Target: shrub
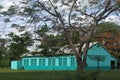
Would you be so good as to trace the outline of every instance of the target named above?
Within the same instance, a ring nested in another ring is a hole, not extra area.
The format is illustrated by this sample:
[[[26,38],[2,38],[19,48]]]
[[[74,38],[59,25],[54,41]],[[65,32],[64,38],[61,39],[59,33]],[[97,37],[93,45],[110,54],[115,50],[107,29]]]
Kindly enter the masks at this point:
[[[9,62],[11,61],[7,58],[2,58],[4,59],[1,59],[0,67],[9,67]]]

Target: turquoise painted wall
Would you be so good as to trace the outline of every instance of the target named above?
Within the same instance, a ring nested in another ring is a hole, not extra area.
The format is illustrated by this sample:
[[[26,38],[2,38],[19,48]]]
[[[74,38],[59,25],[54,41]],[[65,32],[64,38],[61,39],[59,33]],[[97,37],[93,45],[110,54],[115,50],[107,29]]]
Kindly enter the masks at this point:
[[[11,69],[16,69],[14,70],[22,69],[22,61],[21,60],[19,61],[11,61]]]
[[[89,57],[91,56],[95,56],[98,57],[96,56],[103,58],[103,60],[100,60],[99,63],[100,69],[111,69],[111,61],[115,61],[115,67],[117,67],[117,60],[106,50],[103,46],[99,44],[95,44],[95,45],[91,47],[88,51],[87,56],[87,64],[86,69],[96,69],[97,67],[97,61],[95,60],[93,60]]]
[[[54,56],[47,57],[43,56],[31,56],[23,57],[21,61],[22,61],[21,67],[22,65],[23,69],[28,70],[76,70],[77,68],[76,60],[74,55],[58,55]],[[116,58],[115,58],[112,56],[110,54],[103,46],[99,44],[95,44],[94,46],[90,47],[87,54],[88,54],[87,57],[86,65],[85,69],[87,70],[96,69],[98,68],[98,60],[96,60],[96,57],[99,57],[99,68],[102,69],[106,70],[111,69],[111,61],[115,61],[115,67],[117,67],[117,62]],[[12,67],[10,68],[13,68],[18,69],[14,66],[19,64],[16,64],[16,62],[12,62]]]
[[[71,55],[67,55],[69,56],[59,56],[53,57],[55,56],[51,57],[30,57],[22,58],[22,60],[23,64],[21,65],[23,65],[25,70],[75,70],[76,68],[76,61],[75,56]]]

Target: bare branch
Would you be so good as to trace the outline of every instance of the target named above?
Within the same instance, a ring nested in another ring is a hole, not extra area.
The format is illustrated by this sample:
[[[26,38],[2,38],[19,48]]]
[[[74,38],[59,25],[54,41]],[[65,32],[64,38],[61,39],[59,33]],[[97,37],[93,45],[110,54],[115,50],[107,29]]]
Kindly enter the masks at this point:
[[[53,7],[56,14],[56,16],[59,20],[61,22],[62,26],[64,26],[64,22],[60,14],[56,9],[56,8],[51,1],[52,0],[49,0],[50,3],[52,7]]]
[[[49,11],[39,0],[37,0],[38,4],[46,11],[50,14],[56,17],[57,17],[57,15]]]
[[[120,8],[120,6],[116,6],[118,7],[113,8],[110,10],[109,10],[107,14],[102,17],[102,19],[106,18],[108,15],[117,10]]]
[[[114,6],[110,6],[111,2],[112,4],[111,0],[109,0],[105,7],[105,9],[99,14],[97,14],[99,15],[95,18],[99,21],[105,18],[110,14],[115,11],[119,9],[120,8],[119,4],[117,7],[116,4],[114,8]]]
[[[51,5],[54,9],[57,17],[58,14],[59,16],[58,10],[57,12],[56,8],[51,1],[52,0],[49,0],[49,1]]]
[[[69,26],[71,26],[71,18],[70,20],[71,14],[72,12],[74,7],[77,0],[74,0],[73,5],[72,3],[71,9],[69,13],[68,19],[69,23]]]
[[[97,19],[95,17],[90,14],[87,14],[87,13],[80,10],[81,13],[85,15],[94,19]]]

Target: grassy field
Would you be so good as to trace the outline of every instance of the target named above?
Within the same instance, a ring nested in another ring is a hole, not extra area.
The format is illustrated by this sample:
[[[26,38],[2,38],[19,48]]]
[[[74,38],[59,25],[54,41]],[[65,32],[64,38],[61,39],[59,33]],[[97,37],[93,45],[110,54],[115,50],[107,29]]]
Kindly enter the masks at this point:
[[[81,73],[77,74],[76,73],[75,71],[32,71],[16,70],[11,70],[7,68],[0,68],[0,80],[93,80],[93,79],[95,76],[97,80],[120,80],[120,70],[116,70],[104,71],[96,71],[98,72],[94,71],[85,71],[85,73]]]

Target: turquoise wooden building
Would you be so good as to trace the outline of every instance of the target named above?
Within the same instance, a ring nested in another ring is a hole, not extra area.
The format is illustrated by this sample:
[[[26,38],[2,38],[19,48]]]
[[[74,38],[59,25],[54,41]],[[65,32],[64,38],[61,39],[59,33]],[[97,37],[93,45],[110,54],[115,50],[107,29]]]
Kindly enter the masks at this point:
[[[74,55],[72,54],[57,54],[59,55],[47,56],[26,56],[22,57],[20,61],[11,61],[11,69],[15,69],[18,70],[16,69],[32,70],[76,70],[77,68],[76,59]],[[108,70],[109,69],[115,69],[117,66],[117,59],[109,53],[109,51],[100,44],[98,43],[97,43],[93,45],[89,48],[87,58],[86,65],[85,69],[87,70],[98,69],[96,68]]]

